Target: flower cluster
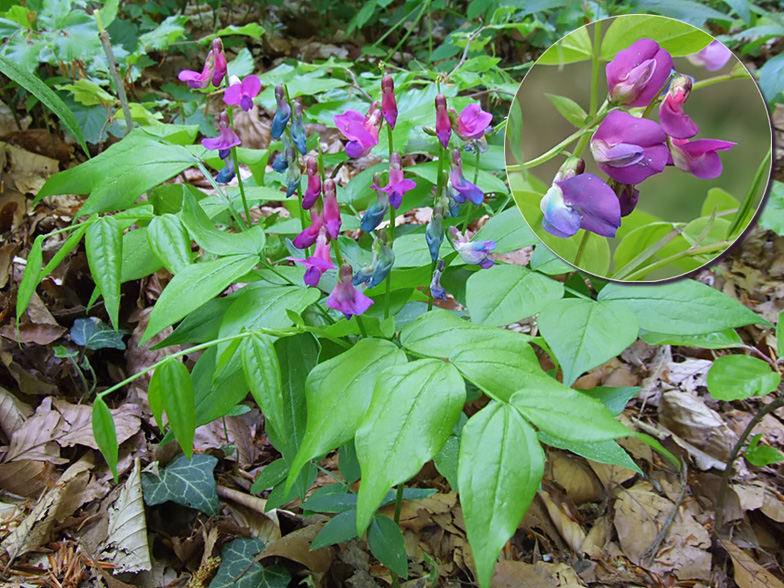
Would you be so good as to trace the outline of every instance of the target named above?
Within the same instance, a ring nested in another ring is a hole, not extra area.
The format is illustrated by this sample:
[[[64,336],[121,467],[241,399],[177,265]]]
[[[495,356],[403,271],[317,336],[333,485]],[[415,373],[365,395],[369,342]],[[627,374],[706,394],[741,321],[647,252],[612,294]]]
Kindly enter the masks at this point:
[[[590,150],[599,169],[609,177],[609,185],[593,174],[583,173],[584,165],[575,158],[568,159],[539,204],[543,214],[543,228],[553,236],[568,238],[581,229],[612,238],[621,224],[621,218],[634,210],[639,198],[638,185],[648,178],[662,172],[671,165],[698,178],[715,178],[721,174],[722,166],[717,151],[731,149],[736,143],[711,139],[690,140],[699,132],[699,127],[683,109],[692,88],[692,78],[673,72],[673,60],[670,54],[651,39],[644,38],[632,43],[627,49],[620,51],[606,67],[610,109],[590,139]],[[701,59],[712,66],[717,63],[719,50],[709,46]],[[660,98],[658,123],[645,117]],[[642,115],[630,113],[629,108],[646,107]]]

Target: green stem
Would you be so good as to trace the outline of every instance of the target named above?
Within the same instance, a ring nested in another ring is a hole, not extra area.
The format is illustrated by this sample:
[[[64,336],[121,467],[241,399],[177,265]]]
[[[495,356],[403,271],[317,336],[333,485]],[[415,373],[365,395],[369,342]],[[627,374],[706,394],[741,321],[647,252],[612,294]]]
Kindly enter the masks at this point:
[[[402,483],[397,485],[395,502],[394,519],[395,524],[399,526],[402,506],[402,502],[404,489],[404,485]],[[390,570],[392,575],[392,581],[393,587],[399,587],[399,579],[396,573]]]
[[[589,106],[589,115],[592,119],[596,117],[598,101],[598,88],[601,71],[600,62],[602,31],[601,21],[594,23],[594,36],[592,54],[591,87]],[[585,134],[581,138],[574,151],[573,155],[579,158],[587,146],[590,139],[589,135]]]
[[[646,275],[677,260],[689,257],[693,257],[704,254],[726,249],[732,245],[733,241],[721,241],[700,247],[688,249],[651,264],[635,272],[628,275],[624,281],[633,281]]]
[[[432,0],[428,0],[423,3],[418,15],[406,33],[401,39],[398,43],[389,53],[385,58],[382,63],[385,63],[391,59],[398,50],[405,42],[415,29],[422,18],[426,10],[429,6]]]
[[[389,239],[388,243],[390,248],[393,246],[396,223],[396,210],[390,204],[389,209],[389,222],[390,224],[388,232]],[[385,306],[384,317],[385,319],[389,317],[389,310],[391,302],[391,280],[392,274],[391,270],[386,279]],[[391,163],[391,156],[393,153],[393,138],[391,125],[387,124],[388,140],[388,147],[389,159]]]
[[[589,231],[584,231],[580,242],[578,248],[573,265],[578,266],[582,256],[590,234]]]
[[[747,79],[749,77],[745,70],[741,68],[743,70],[736,73],[731,72],[727,74],[705,79],[694,83],[692,87],[692,91],[725,81],[736,79]]]
[[[83,387],[85,391],[85,396],[89,396],[92,389],[89,385],[84,374],[79,365],[73,357],[69,356],[68,359],[76,370],[77,373],[82,383]]]
[[[103,25],[99,9],[93,13],[94,15],[99,33],[99,38],[106,56],[110,75],[114,82],[126,121],[126,134],[130,133],[134,127],[134,122],[131,115],[128,101],[123,82],[116,68],[116,60],[108,34]]]
[[[434,297],[432,291],[430,289],[428,301],[428,306],[427,310],[429,311],[432,310],[434,303]],[[431,277],[434,272],[435,272],[437,264],[437,261],[432,261],[431,264]]]
[[[362,337],[367,338],[367,333],[364,324],[360,315],[354,315],[356,318],[359,329],[362,336]]]
[[[236,146],[231,147],[231,153],[234,163],[237,180],[246,217],[246,223],[249,228],[251,225],[251,220],[249,208],[245,194],[243,181],[241,176]],[[230,106],[227,110],[229,119],[229,123],[232,128],[234,127],[233,118],[233,110]]]
[[[225,199],[229,208],[231,214],[234,218],[238,225],[243,231],[249,228],[245,223],[242,217],[235,208],[230,197],[225,192],[215,180],[205,166],[200,160],[196,160],[196,165],[211,185],[221,197]]]
[[[538,166],[548,161],[559,154],[563,149],[578,139],[592,131],[591,124],[573,133],[549,150],[541,155],[523,164],[522,169],[526,169]],[[522,166],[515,164],[507,166],[508,172],[520,171]]]

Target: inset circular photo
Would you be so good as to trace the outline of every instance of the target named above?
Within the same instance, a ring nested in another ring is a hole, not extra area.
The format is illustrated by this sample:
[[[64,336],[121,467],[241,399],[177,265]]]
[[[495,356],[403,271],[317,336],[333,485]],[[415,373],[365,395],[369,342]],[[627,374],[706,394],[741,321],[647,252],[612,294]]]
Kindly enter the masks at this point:
[[[700,29],[674,19],[648,15],[630,15],[594,22],[571,33],[550,48],[527,73],[512,104],[506,134],[506,162],[510,188],[527,223],[547,247],[566,262],[590,274],[615,281],[652,282],[680,277],[709,264],[735,243],[751,223],[765,195],[771,175],[772,133],[766,104],[751,74],[726,46]]]

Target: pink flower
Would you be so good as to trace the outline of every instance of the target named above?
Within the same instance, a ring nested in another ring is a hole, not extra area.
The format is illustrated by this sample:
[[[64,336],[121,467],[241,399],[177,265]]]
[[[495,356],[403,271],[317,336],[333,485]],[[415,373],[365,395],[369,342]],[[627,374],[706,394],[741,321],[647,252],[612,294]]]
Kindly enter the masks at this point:
[[[303,230],[293,241],[293,245],[298,249],[305,249],[313,245],[316,241],[323,223],[323,218],[314,208],[310,208],[311,225]]]
[[[404,178],[404,173],[402,169],[402,162],[401,157],[398,153],[393,152],[390,158],[389,180],[387,185],[382,189],[374,183],[372,187],[377,190],[381,190],[387,194],[389,198],[389,204],[396,209],[401,205],[403,196],[406,192],[415,188],[416,184],[413,180]]]
[[[234,146],[240,145],[241,141],[233,129],[229,126],[227,114],[223,113],[220,118],[220,125],[219,136],[214,138],[208,138],[202,139],[202,144],[206,149],[213,150],[217,150],[221,151],[221,158],[225,159],[224,155]]]
[[[308,186],[302,201],[302,207],[307,210],[312,208],[322,191],[321,176],[319,172],[317,160],[312,157],[307,159],[307,170]]]
[[[394,129],[398,115],[398,111],[394,89],[394,83],[392,77],[386,74],[382,79],[381,83],[382,91],[382,115],[391,128]]]
[[[254,75],[249,75],[241,81],[232,75],[231,84],[224,94],[223,100],[228,105],[239,105],[246,112],[252,108],[253,104],[253,98],[259,94],[261,87],[261,83],[258,77]]]
[[[221,39],[217,38],[212,40],[212,50],[215,56],[214,67],[214,71],[212,79],[212,83],[216,88],[219,87],[227,73],[227,63]]]
[[[465,141],[476,139],[481,139],[484,135],[487,128],[492,120],[492,115],[488,112],[483,111],[478,103],[473,103],[463,109],[458,118],[454,109],[450,109],[450,117],[452,123],[452,127],[460,138]]]
[[[330,178],[325,180],[324,184],[323,203],[324,201],[323,217],[327,232],[333,239],[337,239],[339,234],[342,221],[340,216],[340,212],[336,194],[336,185],[334,180]]]
[[[353,158],[364,157],[379,143],[379,135],[382,113],[375,101],[371,106],[367,117],[357,111],[349,109],[345,113],[334,116],[334,121],[338,129],[349,141],[346,145],[346,153],[348,157]]]
[[[721,160],[716,152],[720,150],[730,150],[736,143],[721,140],[707,139],[700,139],[691,141],[672,138],[671,143],[671,158],[673,165],[684,172],[691,173],[697,178],[706,179],[712,179],[718,177],[722,171]]]
[[[222,43],[219,38],[213,39],[212,49],[208,54],[203,69],[201,73],[190,70],[184,70],[179,73],[178,80],[188,83],[191,88],[198,89],[206,89],[212,81],[213,86],[218,87],[221,83],[227,72],[227,65]]]
[[[634,107],[647,106],[659,93],[669,77],[673,66],[672,57],[653,40],[647,38],[643,38],[631,44],[627,49],[619,51],[613,59],[606,67],[606,74],[610,97],[612,103]]]
[[[357,290],[352,283],[353,271],[350,265],[346,264],[341,267],[339,280],[329,297],[327,302],[327,306],[340,311],[349,319],[354,315],[361,315],[373,304],[373,300]]]
[[[659,108],[659,120],[662,128],[667,135],[679,139],[685,139],[693,137],[699,132],[699,128],[683,110],[683,106],[691,91],[692,81],[688,76],[678,76],[672,80],[670,87]]]
[[[435,128],[436,135],[444,149],[448,149],[448,144],[451,137],[452,127],[448,112],[447,111],[447,104],[445,96],[442,94],[438,94],[435,99],[436,117],[436,124]]]
[[[306,259],[302,259],[289,257],[290,260],[301,263],[307,267],[304,277],[305,284],[313,287],[317,287],[321,277],[327,270],[337,267],[332,262],[328,237],[324,225],[319,230],[314,254]]]
[[[726,65],[733,53],[727,47],[717,40],[714,40],[706,47],[697,53],[686,57],[692,64],[704,67],[709,71],[715,71],[720,69]]]

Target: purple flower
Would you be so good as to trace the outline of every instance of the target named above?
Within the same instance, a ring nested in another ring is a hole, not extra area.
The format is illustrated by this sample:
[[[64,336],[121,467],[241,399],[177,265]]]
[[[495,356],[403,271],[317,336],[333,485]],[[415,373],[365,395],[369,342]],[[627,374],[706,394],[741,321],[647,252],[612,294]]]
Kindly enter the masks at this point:
[[[697,53],[686,57],[692,64],[704,67],[709,71],[715,71],[720,69],[726,65],[733,53],[723,44],[717,40],[714,40],[706,47]]]
[[[226,158],[224,167],[219,171],[215,179],[217,183],[229,183],[235,176],[235,169],[234,162],[232,158]]]
[[[398,115],[398,111],[394,89],[394,83],[392,77],[388,75],[384,75],[381,82],[382,94],[382,115],[391,128],[394,129]]]
[[[633,211],[637,204],[639,199],[639,190],[632,185],[626,184],[622,184],[614,181],[610,184],[619,200],[621,216],[628,216]]]
[[[435,270],[434,270],[430,286],[430,291],[434,298],[446,301],[447,299],[447,295],[445,289],[441,286],[440,281],[443,272],[445,268],[445,260],[439,260]]]
[[[323,218],[314,208],[310,209],[311,225],[303,230],[293,241],[293,245],[298,249],[305,249],[313,245],[316,241],[323,224]]]
[[[275,139],[279,139],[283,133],[287,124],[291,117],[291,109],[287,99],[284,86],[281,84],[275,87],[277,107],[271,128],[271,136]]]
[[[238,105],[246,112],[250,110],[253,106],[253,100],[259,93],[261,89],[261,83],[258,77],[254,75],[249,75],[240,82],[239,78],[232,76],[230,79],[230,86],[224,93],[223,101],[228,105]]]
[[[338,129],[349,140],[346,146],[346,153],[348,157],[353,158],[364,157],[379,143],[379,133],[382,114],[375,101],[371,106],[367,117],[357,111],[349,109],[345,113],[334,116],[334,121]]]
[[[685,172],[692,173],[695,177],[703,179],[712,179],[718,177],[722,171],[721,160],[716,152],[722,150],[730,150],[737,143],[720,140],[708,139],[700,139],[691,141],[672,138],[671,143],[671,155],[672,163],[679,169]]]
[[[300,186],[300,181],[301,175],[299,161],[295,151],[291,146],[286,149],[287,173],[287,185],[286,196],[287,198],[291,196],[297,191]]]
[[[452,127],[447,110],[447,104],[445,96],[441,94],[438,94],[435,99],[436,117],[436,122],[435,131],[436,135],[444,149],[448,148],[448,144],[452,133]]]
[[[354,315],[361,315],[373,304],[373,300],[357,290],[352,284],[352,277],[353,271],[350,265],[346,264],[341,267],[340,272],[339,280],[327,301],[327,306],[340,311],[349,319]]]
[[[625,112],[616,110],[609,113],[599,126],[590,141],[591,150],[598,167],[612,178],[624,184],[638,184],[647,178],[664,170],[668,160],[668,152],[666,144],[666,134],[656,122],[646,119],[638,118]]]
[[[602,236],[614,237],[621,223],[621,208],[618,198],[612,188],[595,175],[588,173],[584,173],[559,182],[554,182],[540,202],[540,208],[544,215],[543,228],[549,233],[557,237],[567,238],[577,233],[580,228]]]
[[[325,228],[322,226],[319,231],[314,254],[306,259],[302,259],[289,257],[290,260],[304,264],[307,268],[304,275],[304,283],[313,287],[317,287],[321,277],[327,270],[336,268],[332,261],[331,256],[328,237]]]
[[[224,112],[220,118],[220,122],[219,137],[201,139],[203,147],[209,150],[218,150],[222,152],[228,152],[233,147],[241,144],[240,139],[229,125],[227,116]],[[221,157],[225,159],[222,153]]]
[[[657,96],[669,77],[673,66],[672,58],[667,51],[659,47],[658,43],[648,38],[643,38],[635,42],[626,49],[618,52],[611,62],[606,67],[607,84],[609,88],[610,98],[613,103],[633,107],[645,106]]]
[[[450,121],[452,127],[458,136],[464,141],[480,139],[484,136],[486,130],[492,120],[492,114],[482,110],[480,104],[476,103],[472,103],[461,111],[459,117],[454,109],[449,109]]]
[[[322,191],[321,176],[319,172],[317,159],[310,157],[307,161],[307,188],[302,201],[302,206],[305,210],[312,208]]]
[[[325,226],[328,233],[333,239],[337,239],[339,234],[342,222],[336,194],[336,185],[334,179],[325,179],[323,193],[323,217]]]
[[[227,73],[227,63],[222,42],[220,38],[215,38],[212,42],[212,51],[214,55],[214,72],[212,78],[212,83],[216,88],[220,86]]]
[[[688,76],[678,76],[672,80],[670,87],[659,108],[659,120],[662,128],[667,135],[679,139],[685,139],[693,137],[698,133],[699,129],[689,116],[684,113],[683,106],[691,91],[692,81]]]
[[[295,103],[294,110],[294,114],[292,119],[290,132],[292,140],[300,153],[304,155],[307,153],[306,142],[306,132],[304,126],[302,114],[302,105],[298,103]]]
[[[402,161],[401,157],[398,153],[393,152],[390,158],[389,180],[387,186],[381,188],[374,184],[373,188],[377,190],[381,190],[387,194],[389,198],[389,204],[397,210],[401,205],[403,196],[406,192],[415,188],[416,184],[413,180],[404,178],[404,174],[402,168]]]
[[[444,206],[439,203],[434,206],[432,217],[426,228],[425,237],[430,253],[432,261],[438,260],[439,256],[439,252],[444,239],[443,220]]]
[[[222,43],[219,38],[213,40],[211,51],[208,54],[203,69],[201,73],[190,70],[184,70],[179,73],[178,80],[188,83],[191,88],[198,89],[206,89],[212,81],[213,86],[218,87],[221,83],[227,72],[227,65]]]
[[[470,241],[461,234],[455,226],[449,227],[450,241],[465,263],[478,265],[485,270],[494,265],[494,261],[488,257],[489,253],[496,247],[496,241]]]
[[[461,204],[465,203],[466,199],[478,206],[482,204],[484,200],[484,194],[478,186],[465,179],[462,167],[462,161],[459,149],[455,148],[453,151],[453,166],[450,173],[449,180],[449,191],[456,202]]]

